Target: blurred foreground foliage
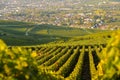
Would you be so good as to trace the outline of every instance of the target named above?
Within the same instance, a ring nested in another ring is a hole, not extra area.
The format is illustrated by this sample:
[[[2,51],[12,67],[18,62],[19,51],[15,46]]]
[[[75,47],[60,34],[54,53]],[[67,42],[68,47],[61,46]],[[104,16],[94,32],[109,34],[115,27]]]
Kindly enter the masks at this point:
[[[8,49],[8,48],[1,39],[0,42],[0,80],[42,80],[40,79],[45,80],[59,80],[60,78],[59,76],[55,76],[52,72],[49,72],[44,69],[42,69],[42,68],[38,66],[36,59],[37,55],[35,51],[32,51],[30,48],[29,50],[23,49],[20,47],[13,47],[10,49]]]
[[[109,42],[106,48],[104,49],[103,50],[101,54],[101,60],[99,64],[98,65],[99,79],[102,80],[119,80],[120,78],[120,30],[115,32],[114,32],[112,36],[112,38]]]

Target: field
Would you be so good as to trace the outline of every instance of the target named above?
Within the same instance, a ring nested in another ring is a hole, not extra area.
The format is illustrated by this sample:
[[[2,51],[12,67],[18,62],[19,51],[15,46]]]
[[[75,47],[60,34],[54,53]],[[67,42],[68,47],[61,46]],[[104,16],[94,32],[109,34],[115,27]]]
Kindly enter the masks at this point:
[[[71,80],[90,80],[94,78],[97,72],[97,70],[96,72],[97,66],[100,60],[100,56],[99,58],[100,53],[105,46],[106,46],[105,44],[93,45],[81,45],[77,44],[79,45],[62,46],[46,47],[41,47],[35,48],[31,47],[33,50],[36,49],[39,56],[37,58],[38,63],[41,67],[42,69],[43,67],[46,68],[48,70],[55,72],[55,74],[56,74],[60,75],[66,79]]]
[[[15,21],[17,22],[13,21],[0,21],[0,38],[4,40],[6,44],[11,45],[15,45],[13,46],[18,45],[22,46],[25,45],[34,45],[43,44],[56,41],[67,41],[73,37],[78,36],[82,36],[94,33],[101,32],[108,32],[106,31],[102,31],[98,29],[94,30],[90,29],[82,29],[70,28],[66,26],[63,27],[59,26],[48,25],[44,24],[44,25],[39,24],[41,25],[30,23],[21,22]]]
[[[119,63],[119,54],[120,46],[119,31],[100,30],[98,29],[95,30],[91,29],[80,29],[54,26],[52,25],[36,25],[32,23],[15,22],[14,24],[11,22],[4,22],[4,21],[0,23],[0,38],[3,40],[0,40],[0,71],[0,80],[116,80],[120,79],[119,70],[120,72]],[[113,71],[113,74],[109,75],[110,71],[112,71]],[[116,32],[113,36],[112,35],[113,32]],[[109,62],[109,64],[106,63]],[[107,42],[110,41],[109,43]],[[107,61],[106,59],[107,56]],[[111,66],[110,64],[111,61]],[[110,67],[107,66],[109,65]],[[109,72],[108,69],[110,70]]]

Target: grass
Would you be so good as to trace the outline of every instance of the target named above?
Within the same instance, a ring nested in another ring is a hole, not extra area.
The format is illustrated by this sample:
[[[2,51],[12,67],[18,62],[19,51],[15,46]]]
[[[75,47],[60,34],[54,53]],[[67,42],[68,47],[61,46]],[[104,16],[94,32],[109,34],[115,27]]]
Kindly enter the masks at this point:
[[[37,25],[39,24],[28,23],[15,21],[6,21],[0,20],[0,38],[4,40],[7,45],[16,46],[14,45],[19,45],[23,46],[28,45],[36,45],[49,43],[54,42],[60,42],[61,44],[61,40],[63,42],[67,42],[68,40],[68,42],[73,38],[77,36],[79,37],[80,36],[90,35],[90,34],[102,32],[108,32],[104,30],[104,31],[97,29],[86,29],[76,28],[72,28],[64,26],[65,27],[61,26],[57,26],[44,24]]]

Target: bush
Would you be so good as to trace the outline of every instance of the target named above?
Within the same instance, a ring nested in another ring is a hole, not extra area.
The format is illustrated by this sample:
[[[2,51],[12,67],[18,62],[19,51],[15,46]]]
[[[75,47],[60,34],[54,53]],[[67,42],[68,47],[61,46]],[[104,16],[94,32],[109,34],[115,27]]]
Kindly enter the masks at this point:
[[[116,80],[120,79],[120,31],[115,31],[117,32],[113,33],[112,38],[105,49],[103,50],[100,63],[99,62],[98,67],[99,79],[102,80]]]
[[[59,76],[60,75],[56,76],[52,73],[45,70],[38,66],[38,64],[36,60],[36,56],[37,56],[36,52],[34,52],[31,50],[22,49],[21,47],[13,47],[10,49],[7,48],[7,47],[1,39],[0,41],[0,80],[59,80],[63,79]]]
[[[24,49],[19,48],[21,47],[13,47],[10,49],[9,50],[5,44],[4,44],[2,40],[0,40],[0,45],[1,43],[0,48],[0,78],[4,80],[10,80],[15,79],[20,80],[33,78],[38,76],[37,73],[38,75],[38,70],[36,60],[34,59],[37,55],[36,52],[27,51]]]

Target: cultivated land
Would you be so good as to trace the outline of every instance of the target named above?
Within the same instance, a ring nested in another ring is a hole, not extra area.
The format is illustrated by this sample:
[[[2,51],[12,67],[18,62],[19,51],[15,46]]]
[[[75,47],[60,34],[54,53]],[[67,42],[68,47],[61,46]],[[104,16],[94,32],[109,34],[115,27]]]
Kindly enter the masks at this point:
[[[106,48],[108,42],[111,38],[114,31],[106,30],[93,29],[75,28],[71,28],[64,26],[63,27],[50,25],[37,25],[37,24],[13,21],[1,21],[0,26],[0,38],[5,41],[5,43],[9,46],[6,46],[1,40],[0,43],[0,54],[1,60],[0,65],[2,65],[0,71],[0,79],[5,80],[3,79],[7,79],[11,80],[14,79],[21,80],[19,79],[30,80],[96,80],[103,79],[99,76],[103,73],[101,69],[98,65],[102,59],[101,57],[103,56],[101,52]],[[116,80],[119,79],[119,75],[115,75],[118,77],[111,77]]]
[[[0,3],[0,80],[120,80],[120,29],[120,0],[35,0],[1,0]]]
[[[7,21],[0,21],[0,38],[4,40],[8,45],[23,45],[21,46],[28,45],[37,45],[46,43],[55,42],[53,41],[60,42],[64,42],[62,43],[73,40],[78,37],[78,41],[80,37],[81,38],[83,37],[81,36],[85,36],[83,38],[88,35],[89,37],[89,35],[93,35],[94,37],[94,32],[96,36],[98,32],[98,35],[101,34],[102,34],[102,32],[109,32],[111,31],[107,30],[102,31],[104,30],[95,29],[91,29],[75,28],[70,28],[66,26],[56,26],[44,24],[39,25],[37,24],[21,22]],[[97,36],[95,37],[99,37],[100,36]],[[81,41],[83,40],[79,40]]]

